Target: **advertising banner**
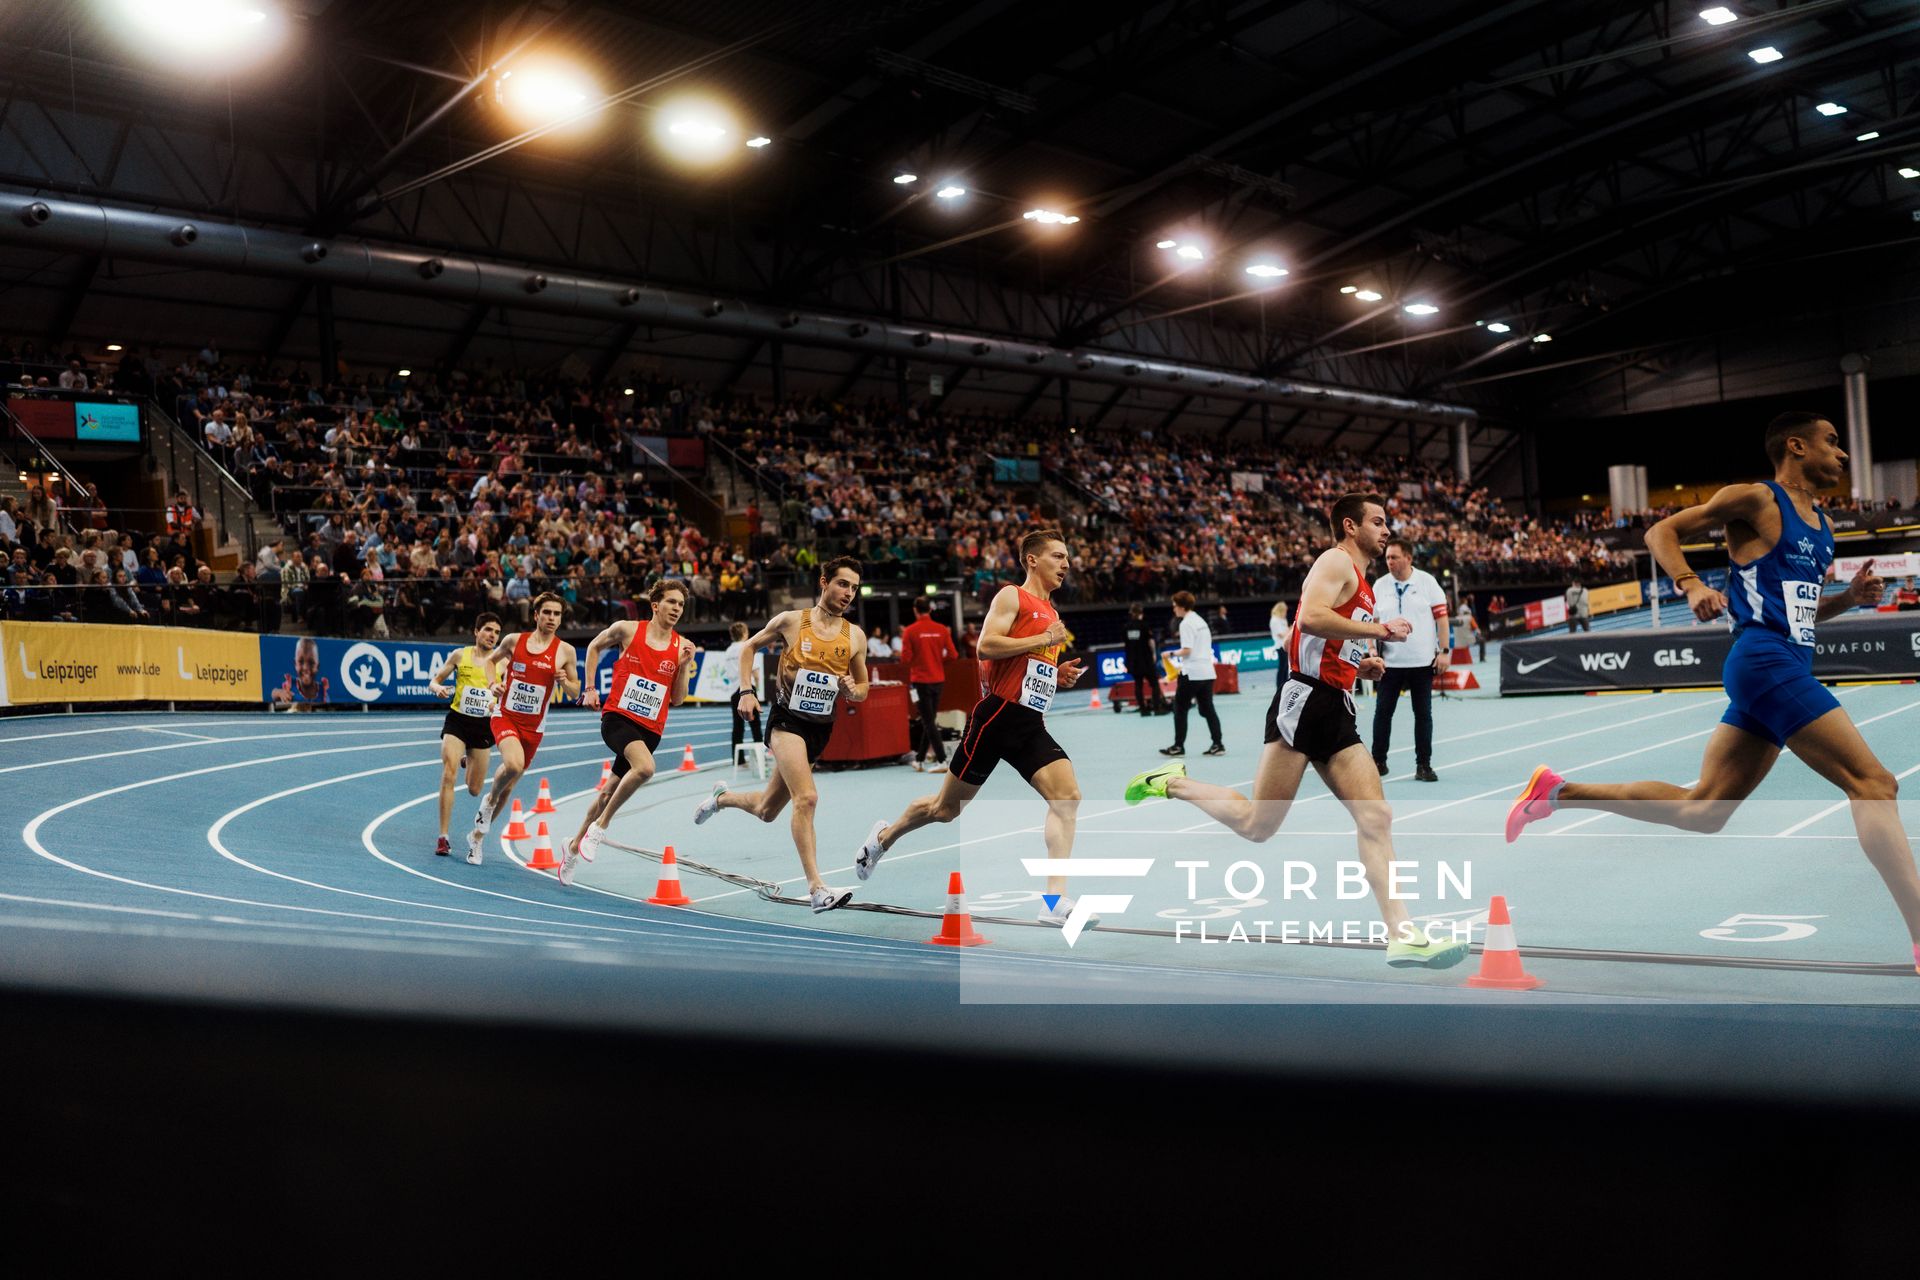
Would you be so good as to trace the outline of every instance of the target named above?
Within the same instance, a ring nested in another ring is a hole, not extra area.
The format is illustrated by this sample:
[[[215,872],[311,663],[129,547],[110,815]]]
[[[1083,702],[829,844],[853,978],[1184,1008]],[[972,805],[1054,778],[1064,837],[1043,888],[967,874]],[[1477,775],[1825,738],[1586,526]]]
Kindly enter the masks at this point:
[[[1642,582],[1634,581],[1592,588],[1589,592],[1589,610],[1595,616],[1624,609],[1641,607],[1646,603]]]
[[[1565,598],[1561,596],[1553,596],[1545,599],[1531,602],[1525,606],[1525,624],[1528,631],[1564,624],[1567,618]]]
[[[275,634],[258,637],[259,678],[251,698],[262,698],[276,706],[305,705],[368,704],[374,705],[445,704],[428,690],[429,680],[442,663],[467,641],[394,641],[304,637]]]
[[[1866,555],[1838,557],[1833,564],[1836,577],[1842,581],[1849,580],[1869,561],[1873,563],[1874,573],[1885,579],[1905,578],[1920,575],[1920,553],[1911,552],[1868,556]]]
[[[1215,657],[1218,664],[1237,667],[1242,673],[1276,669],[1278,665],[1278,651],[1269,634],[1216,637],[1214,643]],[[1134,678],[1126,664],[1124,649],[1118,646],[1099,646],[1092,649],[1098,685],[1104,687],[1130,681]],[[1172,647],[1162,649],[1160,655],[1163,667],[1167,666]],[[1168,679],[1173,673],[1169,667]]]
[[[1508,640],[1501,655],[1501,695],[1602,690],[1717,686],[1734,636],[1719,624],[1673,628],[1651,628]],[[1846,616],[1818,626],[1813,672],[1820,678],[1899,678],[1920,676],[1920,613]]]
[[[186,701],[257,702],[260,688],[258,639],[251,635],[182,628],[28,622],[0,622],[0,646],[5,656],[5,678],[0,683],[0,705],[112,701]]]

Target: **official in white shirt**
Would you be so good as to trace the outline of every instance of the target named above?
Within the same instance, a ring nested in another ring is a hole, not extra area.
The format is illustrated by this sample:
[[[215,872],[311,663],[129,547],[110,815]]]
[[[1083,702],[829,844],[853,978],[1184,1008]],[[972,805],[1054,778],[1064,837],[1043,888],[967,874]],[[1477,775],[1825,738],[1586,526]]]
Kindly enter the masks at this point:
[[[1211,631],[1205,620],[1195,609],[1195,596],[1183,590],[1173,596],[1172,601],[1178,625],[1179,648],[1173,652],[1180,670],[1174,701],[1175,742],[1171,747],[1161,749],[1162,755],[1183,757],[1189,708],[1196,703],[1211,732],[1211,744],[1204,754],[1214,756],[1225,754],[1220,721],[1212,703],[1215,674]]]
[[[1434,676],[1448,668],[1450,655],[1441,638],[1449,634],[1447,597],[1431,574],[1413,567],[1411,543],[1397,538],[1389,542],[1385,554],[1389,572],[1373,584],[1375,616],[1381,622],[1404,616],[1413,628],[1404,640],[1379,642],[1387,668],[1378,686],[1373,726],[1372,753],[1380,775],[1386,775],[1393,715],[1402,689],[1412,694],[1415,728],[1416,780],[1439,781],[1431,766],[1432,738],[1431,693]]]
[[[1291,630],[1288,607],[1285,601],[1281,600],[1275,603],[1271,610],[1269,623],[1277,660],[1277,684],[1284,684],[1289,674],[1288,644]]]

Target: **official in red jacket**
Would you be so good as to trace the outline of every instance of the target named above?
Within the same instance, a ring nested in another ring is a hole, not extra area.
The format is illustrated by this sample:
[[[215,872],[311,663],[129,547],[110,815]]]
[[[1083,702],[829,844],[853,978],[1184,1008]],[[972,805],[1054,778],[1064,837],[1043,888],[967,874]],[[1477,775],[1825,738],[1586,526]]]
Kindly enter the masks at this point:
[[[913,599],[915,621],[902,630],[900,641],[900,658],[909,664],[910,683],[917,700],[923,729],[922,742],[914,761],[915,770],[940,773],[947,770],[947,756],[937,723],[937,716],[942,694],[946,660],[959,657],[949,628],[930,619],[930,601],[922,595]]]

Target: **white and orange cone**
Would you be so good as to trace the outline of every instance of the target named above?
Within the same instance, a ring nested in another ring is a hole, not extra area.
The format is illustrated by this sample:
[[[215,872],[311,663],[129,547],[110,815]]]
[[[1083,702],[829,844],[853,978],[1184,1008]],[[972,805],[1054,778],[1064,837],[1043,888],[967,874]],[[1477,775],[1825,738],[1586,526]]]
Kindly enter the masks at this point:
[[[1480,971],[1466,982],[1467,987],[1519,991],[1535,989],[1543,985],[1542,980],[1524,971],[1506,901],[1502,894],[1492,897]]]
[[[694,772],[698,769],[691,744],[687,743],[684,747],[682,760],[678,768],[678,772]]]
[[[503,841],[523,840],[529,838],[529,834],[524,824],[522,805],[520,800],[516,798],[512,802],[510,822],[503,834]]]
[[[556,870],[560,864],[554,858],[552,841],[547,823],[543,821],[538,824],[535,837],[534,857],[526,864],[529,870]]]
[[[940,932],[928,940],[929,945],[964,947],[986,945],[990,942],[975,930],[964,902],[964,891],[961,872],[950,872],[947,906]]]
[[[596,792],[604,792],[612,779],[612,761],[603,761],[600,777],[596,787]]]
[[[539,783],[536,804],[532,812],[537,816],[556,812],[551,796],[548,778],[542,777]]]
[[[677,860],[673,846],[667,845],[664,851],[662,872],[657,884],[655,895],[646,900],[650,905],[680,906],[689,905],[692,900],[683,893],[679,878]]]

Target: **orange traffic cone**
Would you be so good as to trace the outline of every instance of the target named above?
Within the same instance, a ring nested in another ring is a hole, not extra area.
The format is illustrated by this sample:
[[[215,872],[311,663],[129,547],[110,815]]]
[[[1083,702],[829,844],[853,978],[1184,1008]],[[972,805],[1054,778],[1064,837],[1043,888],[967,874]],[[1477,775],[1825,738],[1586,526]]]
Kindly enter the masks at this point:
[[[645,901],[654,905],[683,906],[690,904],[692,900],[684,894],[679,881],[677,861],[673,846],[668,845],[664,852],[662,873],[658,880],[655,895]]]
[[[679,772],[696,772],[698,767],[695,761],[692,745],[689,743],[684,746],[682,761],[678,767]]]
[[[1097,687],[1092,694],[1090,705],[1090,709],[1094,710],[1098,710],[1102,708],[1102,701]]]
[[[1467,987],[1507,990],[1530,990],[1542,986],[1542,980],[1525,972],[1504,896],[1496,895],[1492,899],[1479,973],[1467,980]]]
[[[503,835],[503,840],[524,840],[528,838],[529,834],[524,824],[522,806],[517,798],[512,801],[511,820]]]
[[[550,792],[548,779],[544,777],[540,779],[536,804],[532,812],[536,815],[552,813],[556,812]]]
[[[556,870],[559,864],[554,858],[552,842],[547,823],[543,821],[538,824],[535,839],[535,848],[534,857],[526,864],[529,870]]]
[[[989,941],[974,930],[970,915],[965,908],[962,876],[958,871],[950,874],[947,908],[943,918],[940,932],[928,940],[929,945],[964,947],[987,945]]]
[[[609,784],[612,778],[612,761],[604,761],[602,767],[600,777],[596,787],[596,792],[603,792]]]

